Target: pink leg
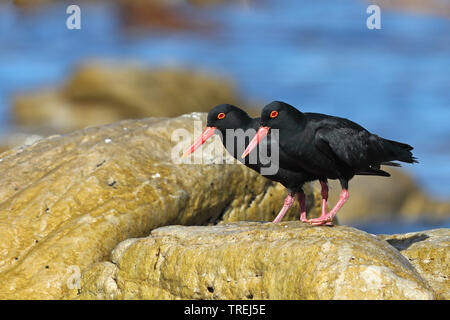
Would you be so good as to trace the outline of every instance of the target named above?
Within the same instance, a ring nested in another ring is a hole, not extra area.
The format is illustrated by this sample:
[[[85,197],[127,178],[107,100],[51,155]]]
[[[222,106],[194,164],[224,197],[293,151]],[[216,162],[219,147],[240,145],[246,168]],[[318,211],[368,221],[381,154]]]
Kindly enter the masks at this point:
[[[273,221],[273,223],[277,223],[281,221],[284,216],[289,208],[291,207],[294,202],[295,198],[294,197],[295,193],[294,195],[290,194],[288,194],[284,201],[284,203],[283,207],[277,216]]]
[[[300,219],[302,222],[306,222],[308,221],[306,217],[306,199],[305,195],[303,191],[301,191],[297,194],[297,198],[300,206]]]
[[[348,190],[344,189],[343,188],[339,199],[339,200],[335,206],[329,213],[324,216],[319,217],[321,218],[311,219],[307,222],[313,225],[319,225],[330,224],[333,219],[337,213],[339,209],[343,206],[348,199],[349,198],[349,194]]]
[[[327,209],[328,191],[328,186],[326,182],[324,182],[320,181],[321,186],[322,204],[322,210],[321,217],[324,217],[327,213]]]

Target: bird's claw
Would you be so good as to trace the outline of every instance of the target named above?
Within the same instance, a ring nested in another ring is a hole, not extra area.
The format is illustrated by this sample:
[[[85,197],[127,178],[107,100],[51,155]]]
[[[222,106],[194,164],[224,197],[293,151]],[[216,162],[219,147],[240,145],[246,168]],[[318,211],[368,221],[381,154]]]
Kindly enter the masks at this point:
[[[327,225],[333,225],[331,217],[324,216],[319,218],[313,219],[307,220],[309,219],[301,219],[301,221],[309,224],[314,226]]]

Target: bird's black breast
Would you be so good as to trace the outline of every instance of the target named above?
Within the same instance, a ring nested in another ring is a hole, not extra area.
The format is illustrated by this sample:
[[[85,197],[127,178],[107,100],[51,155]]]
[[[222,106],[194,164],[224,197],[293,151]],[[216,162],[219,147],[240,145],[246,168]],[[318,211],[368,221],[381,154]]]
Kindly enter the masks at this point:
[[[270,134],[260,142],[250,155],[243,159],[240,157],[254,135],[247,135],[244,137],[237,135],[233,136],[233,148],[228,140],[232,137],[226,135],[226,132],[221,131],[223,139],[222,140],[223,145],[232,156],[245,165],[261,174],[263,168],[267,168],[271,166],[275,166],[279,169],[273,174],[262,174],[267,178],[273,181],[279,182],[291,190],[298,190],[305,182],[315,180],[315,175],[305,172],[298,164],[279,148],[278,141],[272,139]],[[245,132],[250,129],[254,134],[259,129],[260,123],[259,118],[255,118],[246,125],[242,126],[240,132]],[[269,151],[277,147],[278,158]],[[246,139],[244,144],[238,142],[238,139]],[[260,150],[264,147],[264,151]]]

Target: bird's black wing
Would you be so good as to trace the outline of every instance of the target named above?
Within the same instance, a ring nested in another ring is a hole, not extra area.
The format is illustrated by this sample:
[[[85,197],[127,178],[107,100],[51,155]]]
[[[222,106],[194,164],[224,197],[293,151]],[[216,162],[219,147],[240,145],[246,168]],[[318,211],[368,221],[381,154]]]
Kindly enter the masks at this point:
[[[315,135],[315,145],[317,149],[329,158],[339,164],[355,169],[366,169],[379,167],[377,152],[380,152],[380,145],[376,137],[366,130],[358,126],[336,125],[334,126],[327,126],[317,129]]]

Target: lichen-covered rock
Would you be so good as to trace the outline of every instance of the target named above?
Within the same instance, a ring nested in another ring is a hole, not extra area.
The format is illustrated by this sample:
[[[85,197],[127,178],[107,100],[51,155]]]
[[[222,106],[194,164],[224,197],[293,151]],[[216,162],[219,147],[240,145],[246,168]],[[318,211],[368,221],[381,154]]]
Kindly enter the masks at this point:
[[[195,111],[207,111],[215,105],[225,102],[240,105],[235,88],[229,79],[196,71],[171,68],[150,68],[138,65],[126,64],[118,65],[92,62],[81,65],[63,87],[49,90],[41,90],[37,92],[17,95],[15,101],[13,109],[14,118],[17,124],[25,126],[41,126],[52,128],[57,132],[63,133],[93,125],[106,124],[125,119],[135,119],[147,117],[172,117]]]
[[[171,159],[172,150],[177,143],[170,140],[175,129],[184,129],[193,136],[194,121],[205,120],[205,114],[195,113],[173,119],[153,118],[135,121],[124,121],[109,125],[89,128],[66,135],[49,137],[38,141],[31,146],[10,150],[0,155],[0,299],[38,299],[62,297],[68,290],[67,282],[77,269],[81,272],[90,264],[107,259],[112,249],[120,242],[128,238],[146,236],[153,228],[170,224],[209,224],[220,221],[222,216],[229,220],[250,219],[260,220],[273,219],[282,204],[284,189],[242,165],[198,164],[174,164]],[[298,220],[298,205],[289,214]],[[309,195],[309,204],[314,207],[313,196]],[[218,142],[208,141],[207,145]]]
[[[406,257],[419,273],[432,287],[437,294],[439,298],[449,300],[450,298],[450,229],[443,228],[403,234],[389,235],[380,235],[379,237],[385,240],[397,249]]]
[[[111,256],[111,262],[96,264],[82,274],[80,290],[72,290],[67,298],[91,299],[302,299],[434,299],[434,292],[415,270],[406,258],[386,242],[374,236],[350,227],[313,227],[297,221],[277,224],[252,222],[242,222],[209,226],[186,227],[182,226],[172,226],[155,229],[147,238],[126,240],[116,247]]]
[[[359,176],[355,176],[350,182],[349,187],[350,197],[346,204],[342,207],[337,216],[341,223],[346,224],[351,222],[374,219],[388,219],[399,218],[412,220],[422,218],[435,219],[442,220],[450,217],[450,202],[437,200],[426,194],[414,180],[412,176],[399,169],[384,167],[383,169],[390,173],[392,177]],[[338,200],[341,188],[338,181],[334,180],[330,180],[329,204],[334,205]]]

